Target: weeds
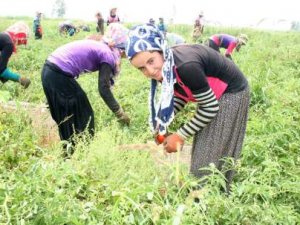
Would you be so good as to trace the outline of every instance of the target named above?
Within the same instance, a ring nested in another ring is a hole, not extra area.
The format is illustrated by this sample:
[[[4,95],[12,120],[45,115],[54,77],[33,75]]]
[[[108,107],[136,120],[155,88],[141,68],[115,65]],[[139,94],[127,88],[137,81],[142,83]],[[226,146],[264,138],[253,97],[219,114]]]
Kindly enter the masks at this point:
[[[170,224],[267,224],[300,224],[300,203],[299,115],[300,111],[299,92],[300,88],[299,73],[299,34],[292,32],[268,32],[245,29],[206,27],[204,39],[215,33],[229,33],[233,35],[246,32],[250,38],[249,44],[240,52],[234,55],[236,62],[247,77],[251,88],[251,105],[246,137],[240,161],[236,164],[228,162],[228,168],[235,168],[236,174],[229,196],[223,192],[225,181],[223,175],[213,167],[205,168],[212,172],[205,180],[205,184],[199,187],[199,180],[190,175],[187,168],[178,161],[171,166],[163,165],[158,166],[150,156],[149,151],[119,151],[117,145],[144,142],[152,139],[148,126],[148,114],[147,103],[149,82],[124,59],[122,73],[113,89],[116,97],[132,118],[132,126],[122,127],[100,98],[97,89],[97,73],[82,77],[78,81],[88,95],[95,113],[96,135],[92,140],[86,137],[79,141],[74,155],[69,159],[63,161],[61,143],[55,143],[46,147],[39,146],[38,135],[33,128],[30,119],[21,109],[16,112],[7,113],[0,109],[0,223],[7,224]],[[41,69],[46,58],[54,49],[73,40],[85,38],[85,32],[70,38],[59,37],[56,29],[59,21],[44,19],[43,24],[45,34],[42,41],[35,41],[31,35],[27,48],[18,48],[18,54],[13,56],[10,65],[13,70],[32,79],[32,84],[26,91],[11,81],[4,85],[0,84],[0,101],[14,100],[18,102],[25,101],[39,104],[45,101],[40,79]],[[170,28],[173,32],[178,32],[190,41],[192,26],[178,25]],[[15,20],[12,18],[2,18],[0,26],[2,30]],[[180,116],[173,129],[186,120]]]

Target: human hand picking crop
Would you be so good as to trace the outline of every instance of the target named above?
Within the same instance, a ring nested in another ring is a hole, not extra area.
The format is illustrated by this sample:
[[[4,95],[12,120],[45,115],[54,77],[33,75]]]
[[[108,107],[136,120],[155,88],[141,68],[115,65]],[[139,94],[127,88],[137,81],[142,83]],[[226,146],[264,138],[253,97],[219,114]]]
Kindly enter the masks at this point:
[[[119,122],[122,124],[129,126],[130,124],[130,119],[128,115],[122,110],[124,109],[120,109],[117,113],[116,111],[116,115],[117,117]]]

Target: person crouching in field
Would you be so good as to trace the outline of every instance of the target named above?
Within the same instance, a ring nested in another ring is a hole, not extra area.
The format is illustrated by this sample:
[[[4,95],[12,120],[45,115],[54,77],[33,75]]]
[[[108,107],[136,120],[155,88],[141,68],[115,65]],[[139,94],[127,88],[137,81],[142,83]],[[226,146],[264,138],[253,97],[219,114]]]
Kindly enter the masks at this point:
[[[66,157],[73,153],[75,144],[74,136],[80,134],[85,130],[92,136],[94,135],[94,115],[93,110],[87,96],[76,80],[79,77],[84,73],[99,71],[98,88],[100,95],[106,104],[119,120],[122,124],[129,125],[130,121],[129,117],[123,110],[115,98],[111,90],[115,77],[120,73],[121,54],[125,47],[128,29],[121,25],[113,32],[106,34],[105,39],[110,42],[90,40],[81,40],[72,42],[62,46],[55,50],[47,59],[44,65],[41,78],[44,91],[48,102],[51,115],[54,120],[58,125],[60,138],[69,142],[68,146],[64,145]]]
[[[225,54],[226,57],[232,60],[232,54],[234,50],[239,51],[242,45],[246,45],[248,39],[247,35],[243,34],[241,34],[237,37],[231,36],[233,35],[223,34],[214,34],[216,35],[212,35],[206,43],[206,45],[219,52],[220,52],[220,48],[222,48],[226,49]]]
[[[171,48],[167,47],[161,34],[155,26],[148,25],[138,25],[129,31],[129,42],[126,49],[126,53],[132,65],[143,73],[151,82],[149,107],[150,111],[150,125],[155,135],[164,136],[163,145],[166,152],[171,153],[181,149],[186,139],[192,136],[194,137],[191,160],[191,173],[200,178],[209,173],[199,169],[213,163],[220,170],[224,169],[223,158],[230,157],[238,159],[242,148],[246,127],[250,95],[247,80],[238,67],[219,53],[204,45],[178,45]],[[188,102],[193,102],[197,104],[194,116],[178,129],[176,133],[171,134],[167,133],[168,126],[172,123],[174,116],[181,111]],[[232,180],[234,172],[230,170],[225,172],[228,188]],[[158,86],[161,86],[160,98],[156,97]]]
[[[58,28],[59,32],[60,35],[67,36],[72,36],[78,32],[79,32],[79,29],[70,21],[65,21],[61,23],[60,23]]]
[[[17,47],[17,45],[25,45],[27,44],[27,40],[29,33],[29,27],[24,22],[20,21],[21,22],[17,22],[8,28],[7,27],[6,31],[0,33],[0,52],[1,50],[0,57],[0,79],[3,84],[9,80],[20,83],[24,88],[27,88],[30,84],[30,79],[21,76],[17,73],[12,72],[7,66],[12,53],[16,53]]]

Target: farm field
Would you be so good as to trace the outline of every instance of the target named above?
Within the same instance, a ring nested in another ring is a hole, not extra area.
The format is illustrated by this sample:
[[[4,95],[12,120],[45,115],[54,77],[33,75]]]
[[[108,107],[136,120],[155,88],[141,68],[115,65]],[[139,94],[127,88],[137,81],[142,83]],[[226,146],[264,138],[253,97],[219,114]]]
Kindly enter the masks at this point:
[[[221,191],[225,183],[222,175],[211,165],[212,175],[207,177],[207,184],[198,190],[197,180],[188,173],[188,151],[170,156],[166,156],[160,147],[155,146],[148,124],[148,99],[149,81],[124,58],[122,62],[122,70],[113,91],[116,98],[131,118],[131,124],[128,128],[119,124],[98,93],[98,73],[83,75],[78,81],[88,96],[94,110],[96,134],[93,139],[80,142],[72,158],[65,161],[61,156],[62,148],[58,139],[56,127],[48,114],[41,82],[41,70],[44,62],[50,53],[63,44],[83,38],[95,32],[95,24],[90,22],[91,32],[80,32],[72,37],[63,37],[58,34],[57,26],[60,21],[44,19],[42,23],[44,35],[42,40],[34,40],[34,33],[30,36],[27,47],[21,45],[8,63],[11,70],[30,78],[32,82],[27,90],[14,82],[0,83],[0,224],[81,224],[229,224],[258,225],[288,224],[295,225],[300,223],[300,51],[300,32],[286,32],[264,31],[247,28],[217,27],[206,27],[203,40],[216,33],[225,33],[236,35],[243,32],[249,36],[249,43],[233,55],[233,59],[247,77],[251,87],[251,104],[246,136],[240,160],[237,164],[231,164],[237,171],[232,187],[230,196]],[[188,43],[192,43],[192,25],[170,25],[168,29],[185,37]],[[0,17],[0,28],[2,32],[17,19]],[[172,129],[186,120],[183,114],[177,119]],[[32,18],[22,18],[31,28]],[[187,143],[188,148],[192,142],[191,138]]]

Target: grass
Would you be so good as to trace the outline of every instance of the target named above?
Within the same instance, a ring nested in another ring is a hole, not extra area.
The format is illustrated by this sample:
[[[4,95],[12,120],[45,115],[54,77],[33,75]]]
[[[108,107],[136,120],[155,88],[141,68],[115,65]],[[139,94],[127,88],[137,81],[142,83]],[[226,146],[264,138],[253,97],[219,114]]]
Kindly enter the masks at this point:
[[[206,27],[204,39],[215,33],[229,33],[234,35],[245,33],[250,37],[249,44],[233,55],[235,61],[248,78],[251,88],[251,105],[248,126],[241,159],[234,167],[237,171],[230,196],[225,194],[219,190],[224,184],[223,176],[213,167],[209,168],[213,173],[207,177],[207,183],[201,190],[196,190],[198,180],[192,177],[184,165],[156,165],[148,151],[119,151],[116,146],[123,144],[142,143],[152,139],[148,126],[148,115],[147,102],[149,81],[123,59],[122,72],[114,88],[114,94],[133,120],[131,127],[122,127],[103,102],[97,90],[97,73],[82,76],[78,81],[88,95],[95,113],[96,135],[89,145],[84,142],[79,143],[73,158],[65,161],[61,158],[61,144],[54,144],[47,147],[39,146],[38,135],[32,127],[30,119],[26,113],[22,111],[8,113],[0,110],[0,224],[179,224],[215,224],[300,224],[300,160],[299,156],[300,142],[300,102],[299,98],[300,82],[300,52],[299,32],[276,32],[216,27]],[[0,84],[0,100],[28,101],[39,105],[45,101],[40,79],[41,69],[46,58],[56,48],[71,41],[83,38],[89,33],[80,32],[74,37],[59,37],[57,30],[58,20],[43,20],[44,36],[42,41],[36,40],[31,36],[27,47],[20,47],[9,63],[9,67],[14,71],[31,78],[32,82],[31,86],[25,90],[11,81],[4,85]],[[184,25],[175,25],[168,28],[182,35],[190,42],[192,27]],[[0,26],[2,31],[16,19],[2,17]],[[29,18],[24,18],[31,28],[32,22]],[[179,118],[177,125],[185,119]]]

